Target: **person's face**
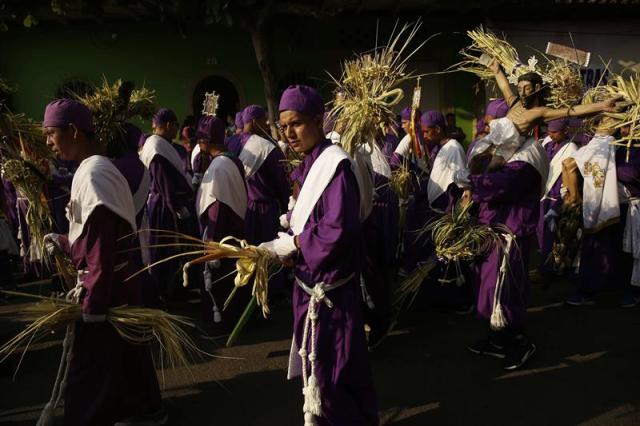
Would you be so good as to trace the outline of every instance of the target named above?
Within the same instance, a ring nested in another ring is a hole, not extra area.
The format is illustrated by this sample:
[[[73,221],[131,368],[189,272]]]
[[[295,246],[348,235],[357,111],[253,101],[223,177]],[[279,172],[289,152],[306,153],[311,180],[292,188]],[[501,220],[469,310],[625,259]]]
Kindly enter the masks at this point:
[[[630,126],[628,125],[621,127],[620,130],[621,137],[628,137],[630,133]]]
[[[410,129],[410,120],[402,120],[401,123],[401,125],[405,133],[409,133]]]
[[[431,145],[439,143],[442,138],[442,130],[438,125],[433,127],[427,127],[423,128],[423,136],[425,143]]]
[[[555,144],[558,144],[564,141],[566,138],[567,133],[566,130],[560,130],[554,131],[550,130],[549,132],[548,130],[548,135]]]
[[[78,159],[78,147],[76,141],[78,130],[73,125],[69,125],[67,128],[51,127],[45,127],[44,130],[47,145],[58,159],[70,161]]]
[[[279,122],[279,127],[282,134],[286,141],[296,153],[307,153],[314,147],[324,139],[322,127],[322,116],[312,117],[300,113],[295,111],[284,111],[280,113]]]
[[[534,106],[535,99],[537,98],[533,95],[541,89],[539,84],[534,85],[529,81],[524,80],[519,82],[517,88],[520,99],[523,106],[528,109]]]

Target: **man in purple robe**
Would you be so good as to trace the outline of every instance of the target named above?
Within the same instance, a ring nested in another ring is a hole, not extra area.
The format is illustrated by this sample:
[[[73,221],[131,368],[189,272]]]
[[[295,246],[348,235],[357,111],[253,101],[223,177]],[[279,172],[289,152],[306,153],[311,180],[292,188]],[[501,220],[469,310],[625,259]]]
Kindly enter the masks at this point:
[[[150,229],[157,229],[180,232],[192,235],[196,235],[195,215],[193,202],[194,196],[190,178],[185,174],[182,160],[170,141],[176,136],[178,125],[174,113],[162,107],[154,117],[154,134],[147,138],[139,154],[142,162],[149,170],[151,180],[150,193],[147,203],[147,207]],[[181,292],[182,285],[176,283],[178,277],[182,277],[178,260],[157,265],[151,269],[151,274],[157,289],[158,297],[171,298],[175,292]],[[154,262],[168,257],[176,253],[175,249],[168,247],[150,248],[150,262]],[[149,245],[167,243],[167,239],[159,239],[152,231]]]
[[[280,233],[277,239],[260,245],[280,259],[294,263],[296,283],[293,294],[294,330],[290,360],[289,377],[303,376],[305,403],[305,425],[377,425],[379,421],[360,304],[361,297],[358,280],[362,258],[362,230],[359,205],[360,201],[359,189],[349,156],[338,146],[326,140],[322,129],[324,106],[322,99],[314,89],[306,86],[290,86],[283,94],[279,105],[281,130],[291,148],[305,156],[300,168],[301,189],[291,215],[291,234]]]
[[[235,126],[236,130],[234,135],[229,136],[225,138],[225,144],[229,152],[233,154],[237,157],[239,156],[243,146],[241,142],[244,131],[244,124],[242,116],[243,112],[241,111],[236,113],[235,118]]]
[[[244,168],[239,159],[229,152],[224,144],[224,123],[216,117],[206,116],[200,119],[196,135],[201,152],[211,155],[212,159],[196,195],[196,211],[199,221],[201,234],[204,241],[220,241],[229,235],[241,239],[245,238],[245,218],[247,207],[247,190],[244,178]],[[215,330],[214,334],[228,334],[234,327],[251,297],[251,287],[247,286],[237,289],[235,297],[223,313],[222,308],[234,286],[234,277],[230,274],[235,268],[235,261],[231,258],[208,262],[204,266],[204,282],[201,291],[201,298],[204,318],[209,324],[213,324]]]
[[[129,261],[134,239],[131,235],[136,229],[133,201],[126,180],[109,159],[101,155],[103,147],[94,139],[91,112],[77,101],[65,99],[51,102],[46,108],[43,123],[48,145],[60,159],[77,161],[80,165],[73,179],[69,209],[70,228],[68,236],[60,236],[51,239],[59,242],[55,245],[69,254],[78,272],[78,282],[82,287],[82,293],[78,295],[83,319],[75,324],[72,352],[65,388],[65,425],[101,425],[166,424],[166,414],[162,409],[158,383],[148,347],[127,343],[106,320],[109,307],[140,304],[140,286],[137,280],[123,281],[134,272]]]

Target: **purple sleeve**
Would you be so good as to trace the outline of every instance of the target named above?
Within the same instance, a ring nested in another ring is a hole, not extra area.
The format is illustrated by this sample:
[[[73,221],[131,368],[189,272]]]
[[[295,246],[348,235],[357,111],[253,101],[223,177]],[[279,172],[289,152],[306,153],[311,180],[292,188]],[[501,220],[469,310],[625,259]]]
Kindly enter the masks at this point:
[[[276,146],[267,157],[261,166],[264,171],[267,178],[267,182],[272,182],[275,187],[272,190],[278,201],[281,210],[286,212],[290,193],[290,185],[284,165],[286,159],[282,151]]]
[[[503,202],[516,201],[522,198],[524,188],[532,188],[539,184],[539,176],[536,170],[527,163],[519,161],[515,161],[494,172],[474,175],[470,176],[471,185],[473,194],[471,199],[475,202]]]
[[[87,220],[81,237],[82,241],[75,241],[74,245],[81,244],[84,251],[84,257],[88,273],[84,275],[83,282],[86,292],[82,302],[82,314],[97,315],[106,315],[112,297],[111,293],[113,284],[117,242],[119,234],[118,222],[123,219],[103,206],[97,206]]]
[[[161,194],[163,198],[166,202],[171,212],[175,213],[183,207],[190,208],[188,201],[189,197],[185,195],[193,191],[188,187],[185,179],[173,166],[170,162],[160,155],[156,155],[150,163],[149,170],[152,179],[152,184],[157,192]]]
[[[314,275],[321,271],[331,269],[342,259],[350,258],[354,240],[360,238],[361,225],[359,218],[359,196],[357,182],[351,169],[349,161],[344,160],[338,166],[334,176],[319,200],[322,216],[318,218],[310,217],[309,221],[311,225],[306,227],[298,237],[300,251],[305,263]],[[315,206],[312,216],[318,211],[318,206]]]

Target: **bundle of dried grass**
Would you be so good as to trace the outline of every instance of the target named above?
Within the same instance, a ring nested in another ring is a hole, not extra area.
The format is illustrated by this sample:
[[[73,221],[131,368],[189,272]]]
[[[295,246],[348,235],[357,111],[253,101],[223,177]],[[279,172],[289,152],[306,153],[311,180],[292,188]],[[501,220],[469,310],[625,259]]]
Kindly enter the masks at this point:
[[[396,290],[394,304],[398,313],[409,308],[413,303],[424,281],[435,267],[437,266],[437,261],[434,257],[430,257],[427,261],[419,265],[410,273],[408,277],[404,279]]]
[[[394,29],[387,46],[380,48],[376,47],[373,52],[358,55],[355,59],[344,61],[341,79],[331,77],[337,86],[336,91],[342,95],[337,96],[330,112],[330,116],[335,119],[336,127],[344,129],[341,135],[341,145],[352,157],[359,146],[370,144],[377,140],[382,128],[395,125],[395,113],[392,109],[404,96],[399,84],[413,77],[412,73],[406,71],[407,60],[421,48],[427,41],[421,43],[409,55],[403,56],[419,30],[422,23],[418,22],[412,25],[406,23],[396,34]]]
[[[268,283],[271,266],[277,264],[268,251],[258,247],[250,245],[245,241],[230,236],[223,239],[219,242],[205,241],[183,234],[171,231],[153,229],[149,231],[156,233],[156,238],[171,240],[171,243],[150,245],[148,248],[171,247],[188,250],[153,263],[132,275],[129,279],[159,264],[183,257],[197,257],[185,263],[183,267],[183,276],[184,286],[188,285],[187,271],[191,266],[219,259],[236,259],[236,266],[233,291],[225,302],[224,307],[228,306],[234,295],[237,288],[245,286],[253,279],[252,294],[255,298],[256,303],[261,306],[263,315],[266,318],[270,312],[268,304]]]
[[[158,309],[141,308],[125,306],[109,308],[107,320],[124,340],[137,345],[143,345],[157,342],[163,355],[164,362],[171,367],[189,366],[194,356],[207,354],[200,350],[186,331],[184,327],[195,328],[194,324],[184,317],[173,315]],[[19,349],[24,347],[25,352],[31,344],[54,330],[82,320],[81,305],[60,299],[15,292],[6,292],[20,297],[37,298],[39,302],[31,304],[14,313],[11,318],[16,321],[29,323],[25,329],[6,343],[0,349],[1,362]]]
[[[122,131],[121,124],[135,117],[145,120],[151,118],[155,111],[155,92],[146,88],[134,89],[133,83],[118,79],[112,85],[104,77],[101,85],[92,92],[83,96],[76,94],[76,99],[88,107],[92,111],[97,139],[106,144],[113,139]]]
[[[545,70],[543,74],[543,81],[549,86],[549,93],[547,97],[547,106],[554,108],[570,108],[581,103],[584,93],[584,87],[581,76],[579,67],[562,60],[553,60],[548,62]]]
[[[413,187],[412,182],[413,175],[407,167],[400,167],[397,169],[392,171],[391,176],[389,180],[389,184],[394,193],[396,194],[399,199],[406,200],[412,192]]]

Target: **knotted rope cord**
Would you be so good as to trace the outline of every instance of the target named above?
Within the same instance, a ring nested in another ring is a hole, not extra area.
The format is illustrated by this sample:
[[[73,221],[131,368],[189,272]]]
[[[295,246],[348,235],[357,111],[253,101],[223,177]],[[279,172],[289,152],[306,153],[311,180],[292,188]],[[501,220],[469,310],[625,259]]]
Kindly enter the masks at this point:
[[[506,241],[501,264],[498,274],[494,295],[493,308],[490,320],[491,329],[498,330],[504,329],[507,325],[507,320],[504,314],[502,307],[501,299],[505,280],[509,269],[508,260],[513,241],[515,237],[511,234],[502,234],[502,235]]]

